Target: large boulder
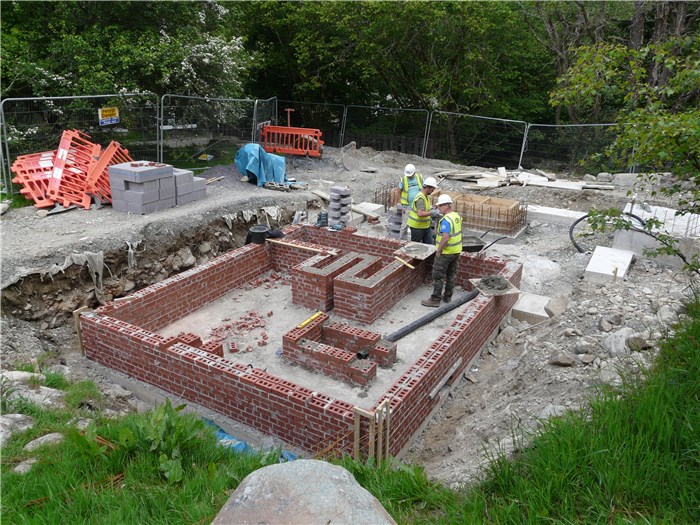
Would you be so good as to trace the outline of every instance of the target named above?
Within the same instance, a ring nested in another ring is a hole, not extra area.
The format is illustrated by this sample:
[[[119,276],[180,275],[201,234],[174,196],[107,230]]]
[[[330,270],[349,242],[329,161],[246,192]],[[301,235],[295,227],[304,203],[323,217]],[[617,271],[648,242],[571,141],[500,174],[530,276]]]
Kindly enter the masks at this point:
[[[211,525],[245,525],[274,524],[325,525],[329,523],[336,525],[375,524],[397,524],[372,494],[358,484],[352,475],[345,469],[322,461],[301,459],[295,461],[272,465],[254,471],[244,479],[213,521]]]

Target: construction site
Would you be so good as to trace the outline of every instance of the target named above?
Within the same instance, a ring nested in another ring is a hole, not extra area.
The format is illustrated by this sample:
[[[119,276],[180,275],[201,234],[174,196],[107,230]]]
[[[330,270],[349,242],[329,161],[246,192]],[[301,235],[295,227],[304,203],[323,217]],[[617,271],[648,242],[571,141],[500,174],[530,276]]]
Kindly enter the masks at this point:
[[[679,308],[687,285],[672,264],[647,260],[626,248],[621,259],[595,249],[575,250],[567,234],[571,223],[600,201],[624,207],[630,176],[601,188],[561,179],[558,184],[465,185],[464,173],[498,177],[497,171],[396,153],[353,148],[325,148],[322,157],[287,158],[286,171],[300,186],[287,191],[250,184],[234,163],[201,173],[200,194],[177,200],[193,191],[192,181],[178,182],[177,165],[165,175],[161,164],[129,159],[112,169],[125,183],[110,195],[112,205],[45,214],[28,207],[3,214],[3,364],[34,358],[54,347],[56,364],[69,367],[74,375],[177,399],[211,416],[232,434],[253,440],[269,436],[276,445],[312,457],[348,454],[358,458],[394,456],[426,465],[431,475],[454,484],[472,479],[487,447],[515,449],[514,426],[522,437],[542,419],[578,407],[590,389],[625,359],[640,364],[652,360],[638,348],[612,353],[605,342],[617,332],[652,342],[661,335],[660,324]],[[463,252],[459,259],[454,300],[432,311],[419,303],[431,293],[432,250],[396,238],[396,188],[405,163],[414,162],[423,175],[441,178],[436,194],[449,193],[463,221]],[[152,186],[124,196],[124,209],[113,205],[118,192],[135,192],[129,169],[173,178],[173,205],[148,205],[168,197],[144,199]],[[685,225],[685,237],[694,242],[693,223]]]

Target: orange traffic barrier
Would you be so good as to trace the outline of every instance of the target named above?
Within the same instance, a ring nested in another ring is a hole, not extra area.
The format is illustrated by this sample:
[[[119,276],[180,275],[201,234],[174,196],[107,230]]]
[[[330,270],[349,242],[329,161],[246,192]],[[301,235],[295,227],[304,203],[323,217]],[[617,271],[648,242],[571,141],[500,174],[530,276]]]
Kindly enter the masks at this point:
[[[321,157],[322,147],[324,143],[321,139],[322,134],[320,130],[316,129],[293,127],[275,126],[267,125],[262,128],[260,140],[264,150],[270,153],[276,153],[297,155],[315,157]]]
[[[112,203],[110,182],[109,179],[108,167],[112,165],[129,162],[133,162],[127,149],[123,148],[118,142],[112,141],[104,151],[99,158],[90,168],[87,174],[85,185],[85,192],[91,194],[103,203]]]
[[[47,192],[51,173],[53,169],[53,159],[55,155],[56,151],[47,151],[17,157],[11,167],[11,171],[17,176],[12,179],[13,184],[18,184],[23,186],[19,192],[27,198],[34,201],[34,206],[38,208],[51,207],[55,205],[55,201],[47,197]]]
[[[96,163],[101,153],[101,147],[89,141],[90,136],[76,130],[67,130],[63,132],[55,158],[48,189],[48,196],[65,207],[75,204],[89,210],[91,203],[91,197],[85,193],[85,184],[88,172],[91,166]]]

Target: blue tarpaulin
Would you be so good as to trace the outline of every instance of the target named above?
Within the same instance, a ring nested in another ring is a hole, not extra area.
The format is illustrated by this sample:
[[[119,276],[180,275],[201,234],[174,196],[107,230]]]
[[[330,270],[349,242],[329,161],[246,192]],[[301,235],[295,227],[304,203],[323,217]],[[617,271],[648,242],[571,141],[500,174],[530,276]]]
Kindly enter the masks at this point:
[[[221,427],[211,420],[205,418],[201,419],[208,425],[213,427],[216,431],[217,443],[221,446],[223,446],[240,453],[252,453],[256,450],[246,442],[238,439],[224,431]],[[278,462],[294,461],[298,458],[297,454],[284,450],[279,451],[280,456]]]
[[[234,161],[240,173],[244,175],[248,176],[250,182],[255,183],[259,186],[264,186],[265,183],[272,182],[280,184],[288,184],[286,173],[284,157],[268,153],[258,144],[252,143],[246,145],[239,149],[235,157]]]

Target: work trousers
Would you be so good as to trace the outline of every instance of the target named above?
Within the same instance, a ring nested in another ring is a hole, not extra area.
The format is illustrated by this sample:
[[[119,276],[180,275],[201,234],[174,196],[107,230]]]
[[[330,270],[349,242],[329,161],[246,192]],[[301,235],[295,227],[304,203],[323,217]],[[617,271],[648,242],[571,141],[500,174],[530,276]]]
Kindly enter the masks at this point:
[[[409,228],[407,223],[410,211],[410,207],[401,205],[399,205],[396,207],[402,209],[402,219],[399,237],[399,240],[408,240],[408,232]]]
[[[411,228],[411,241],[416,242],[432,245],[434,244],[434,240],[431,227],[423,229]]]
[[[432,297],[435,301],[440,301],[443,296],[443,286],[444,288],[444,297],[451,298],[454,290],[455,280],[460,254],[443,254],[436,257],[433,264],[432,276],[434,287]]]

